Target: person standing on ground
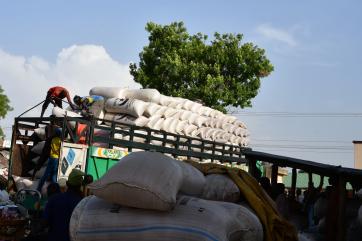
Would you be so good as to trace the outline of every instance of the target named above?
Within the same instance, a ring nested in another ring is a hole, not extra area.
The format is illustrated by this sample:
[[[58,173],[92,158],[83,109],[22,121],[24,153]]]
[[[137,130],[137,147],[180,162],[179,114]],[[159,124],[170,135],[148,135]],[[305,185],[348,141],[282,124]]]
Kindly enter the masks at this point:
[[[51,139],[50,150],[50,154],[48,159],[48,163],[45,171],[41,179],[40,180],[37,190],[41,191],[42,187],[46,181],[50,178],[52,182],[56,182],[56,178],[60,153],[61,145],[61,136],[62,132],[60,128],[55,129],[55,133],[54,137]]]
[[[41,116],[42,118],[49,104],[50,103],[51,103],[55,106],[62,108],[62,99],[66,98],[69,104],[74,111],[75,107],[70,97],[68,90],[63,87],[59,86],[55,86],[55,87],[50,88],[47,93],[46,98],[42,106]]]
[[[67,191],[64,193],[55,194],[55,195],[51,197],[46,205],[44,212],[44,218],[48,226],[49,226],[48,241],[70,241],[69,230],[69,225],[72,213],[74,209],[77,205],[82,199],[82,195],[81,188],[83,181],[83,176],[85,175],[81,170],[77,169],[73,169],[69,175],[68,179],[66,183],[67,187]]]

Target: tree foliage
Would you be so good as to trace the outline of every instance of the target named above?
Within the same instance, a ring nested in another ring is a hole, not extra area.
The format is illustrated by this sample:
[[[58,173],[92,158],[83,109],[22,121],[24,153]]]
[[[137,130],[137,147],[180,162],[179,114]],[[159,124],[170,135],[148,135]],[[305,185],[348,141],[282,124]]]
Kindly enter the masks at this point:
[[[205,105],[225,112],[227,106],[243,107],[251,107],[251,99],[257,95],[260,84],[260,79],[269,75],[273,70],[273,66],[265,55],[265,51],[250,43],[241,43],[243,36],[239,34],[220,34],[216,32],[212,41],[208,41],[208,36],[201,33],[190,35],[182,22],[176,22],[163,26],[151,22],[146,24],[146,29],[149,33],[149,43],[140,54],[140,62],[138,66],[134,63],[130,64],[130,71],[136,82],[140,83],[144,88],[157,88],[162,94],[187,98],[193,100],[200,99]]]
[[[6,95],[5,96],[4,91],[0,85],[0,119],[6,118],[5,117],[8,112],[13,110],[13,109],[10,105],[10,101]],[[4,134],[0,126],[0,136],[4,136]]]

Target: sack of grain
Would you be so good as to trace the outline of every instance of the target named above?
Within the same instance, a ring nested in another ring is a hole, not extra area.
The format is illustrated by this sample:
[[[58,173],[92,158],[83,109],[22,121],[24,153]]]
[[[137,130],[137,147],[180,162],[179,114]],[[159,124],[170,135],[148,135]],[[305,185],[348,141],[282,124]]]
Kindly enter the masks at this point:
[[[164,119],[165,118],[169,118],[176,114],[178,111],[177,109],[171,108],[167,108],[163,114]]]
[[[160,97],[161,95],[157,89],[126,89],[123,94],[124,94],[124,97],[130,99],[134,99],[141,100],[145,102],[150,102],[158,104],[160,101]]]
[[[105,110],[110,113],[119,113],[128,114],[133,116],[138,117],[142,116],[147,106],[147,103],[143,101],[135,99],[125,99],[115,98],[111,98],[106,101],[105,106]]]
[[[202,196],[203,199],[218,201],[231,202],[238,202],[240,198],[240,191],[236,184],[231,180],[228,176],[220,174],[211,174],[206,176],[206,182]]]
[[[149,119],[143,116],[137,117],[139,118],[130,115],[124,114],[120,114],[106,113],[104,117],[104,120],[113,121],[122,124],[133,125],[137,126],[142,127],[146,126],[149,121]]]
[[[176,162],[179,164],[182,170],[183,175],[183,179],[180,191],[184,194],[198,197],[202,195],[204,188],[206,180],[204,175],[198,169],[187,163],[180,161]]]
[[[149,121],[146,126],[146,127],[156,130],[161,130],[162,126],[163,126],[163,122],[166,120],[160,116],[154,115],[156,116],[151,116],[149,119]]]
[[[146,117],[150,117],[154,115],[155,115],[155,113],[163,106],[153,103],[149,103],[144,112],[144,114]]]
[[[36,190],[39,181],[37,180],[30,180],[30,178],[21,177],[13,175],[13,177],[16,187],[18,190],[25,189],[31,189]]]
[[[94,87],[89,91],[89,95],[97,95],[102,96],[105,98],[124,98],[124,92],[128,89],[117,87]]]
[[[184,120],[189,121],[190,117],[195,113],[193,113],[190,111],[184,110],[180,110],[181,114],[180,116],[180,120]]]
[[[57,117],[66,117],[64,116],[71,117],[82,117],[81,115],[76,113],[72,111],[68,111],[63,109],[59,107],[54,107],[52,111],[52,115],[53,115]],[[76,122],[74,121],[69,121],[69,124],[73,130],[75,128]]]
[[[94,196],[89,196],[82,200],[73,211],[70,223],[70,236],[73,241],[106,241],[111,240],[134,241],[138,240],[147,241],[168,241],[172,240],[203,241],[263,241],[263,228],[259,220],[250,210],[245,207],[231,203],[217,202],[211,201],[185,196],[180,196],[174,209],[170,212],[160,212],[152,210],[147,210],[122,207],[118,207],[112,204]]]
[[[45,145],[45,141],[41,141],[31,148],[31,152],[32,152],[38,155],[41,155],[43,151]]]
[[[174,98],[169,96],[163,95],[161,93],[159,100],[159,104],[163,106],[168,106],[170,103],[175,102]]]
[[[168,157],[160,153],[143,151],[145,152],[134,152],[124,157],[116,164],[102,177],[88,186],[95,195],[110,202],[130,207],[167,211],[171,210],[176,205],[176,195],[182,184],[182,171],[180,167],[173,158]]]
[[[38,139],[44,140],[42,141],[46,140],[46,127],[44,126],[45,127],[41,127],[34,129],[34,133],[40,138]]]

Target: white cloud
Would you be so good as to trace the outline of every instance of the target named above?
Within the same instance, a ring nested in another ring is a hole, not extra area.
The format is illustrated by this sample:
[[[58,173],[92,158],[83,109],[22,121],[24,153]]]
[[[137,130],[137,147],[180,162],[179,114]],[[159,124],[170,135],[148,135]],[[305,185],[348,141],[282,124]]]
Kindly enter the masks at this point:
[[[54,63],[51,63],[38,56],[26,57],[13,55],[0,49],[0,84],[9,98],[14,111],[10,112],[5,120],[1,120],[0,126],[5,127],[10,127],[13,122],[13,118],[17,116],[27,109],[44,100],[47,91],[50,87],[58,85],[66,87],[70,92],[71,96],[76,94],[81,95],[87,95],[90,89],[95,86],[111,86],[135,88],[140,88],[140,85],[134,82],[132,77],[129,72],[128,64],[122,64],[114,60],[107,52],[104,47],[93,45],[74,45],[60,51]],[[6,129],[7,138],[10,138],[10,134],[9,129]],[[38,111],[31,113],[37,116],[41,112]]]
[[[264,37],[271,40],[275,40],[286,44],[290,46],[290,47],[294,47],[297,46],[298,43],[297,42],[293,36],[290,31],[288,31],[276,28],[271,26],[267,24],[262,24],[257,27],[256,32],[260,34]]]

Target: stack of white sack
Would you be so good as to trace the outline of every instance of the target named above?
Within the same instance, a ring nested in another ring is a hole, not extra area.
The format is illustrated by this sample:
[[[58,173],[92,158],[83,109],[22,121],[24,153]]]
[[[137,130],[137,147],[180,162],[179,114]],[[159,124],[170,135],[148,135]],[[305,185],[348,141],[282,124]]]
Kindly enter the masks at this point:
[[[234,116],[224,114],[221,112],[205,106],[199,103],[178,97],[171,97],[160,94],[156,89],[141,89],[133,90],[124,88],[104,87],[95,87],[90,90],[89,94],[102,96],[105,98],[104,109],[104,119],[110,121],[115,121],[124,124],[136,125],[141,127],[145,126],[157,130],[161,130],[177,134],[200,138],[213,141],[243,146],[249,146],[249,133],[244,123],[240,121]]]
[[[88,186],[95,196],[91,196],[81,201],[74,210],[70,223],[70,236],[73,241],[119,240],[130,241],[140,240],[144,241],[149,240],[157,241],[172,240],[218,240],[222,241],[235,240],[252,240],[259,241],[263,240],[263,228],[258,218],[248,208],[230,202],[206,200],[202,198],[207,181],[202,173],[191,165],[176,160],[160,153],[150,152],[136,152],[124,157],[115,165],[100,179]],[[216,196],[221,197],[218,193]]]

